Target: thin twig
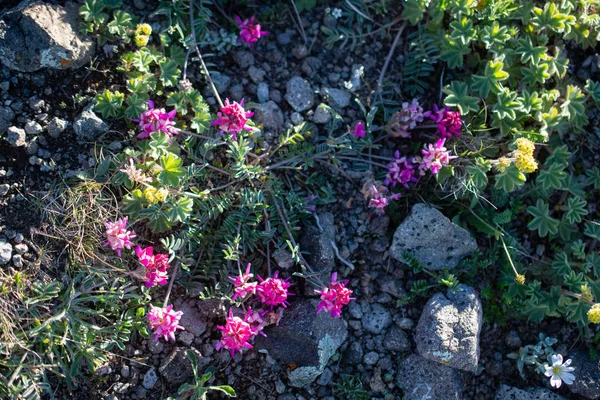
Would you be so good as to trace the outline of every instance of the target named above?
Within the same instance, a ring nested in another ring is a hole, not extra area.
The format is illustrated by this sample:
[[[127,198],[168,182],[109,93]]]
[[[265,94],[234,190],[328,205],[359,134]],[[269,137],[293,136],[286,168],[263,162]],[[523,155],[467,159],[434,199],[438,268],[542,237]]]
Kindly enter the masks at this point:
[[[307,37],[303,27],[301,18],[296,6],[294,0],[290,0],[290,2],[291,2],[296,15],[298,20],[298,23],[301,33],[305,46],[308,44]]]
[[[406,22],[403,22],[399,29],[393,42],[389,52],[384,63],[384,65],[380,74],[377,87],[378,91],[382,91],[381,90],[383,83],[384,77],[396,47],[401,35],[406,26]]]
[[[195,27],[194,18],[194,10],[195,12],[194,0],[190,0],[189,5],[190,20],[192,32],[192,38],[193,42],[192,45],[198,57],[205,75],[213,93],[219,104],[220,108],[225,107],[216,88],[210,76],[210,74],[205,64],[197,43],[196,31]]]

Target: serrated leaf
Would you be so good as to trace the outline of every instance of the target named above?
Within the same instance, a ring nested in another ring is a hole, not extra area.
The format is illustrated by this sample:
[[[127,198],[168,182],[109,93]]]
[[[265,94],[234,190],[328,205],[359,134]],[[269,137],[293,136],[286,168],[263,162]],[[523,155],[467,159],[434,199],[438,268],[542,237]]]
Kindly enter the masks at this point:
[[[533,216],[533,219],[529,222],[528,227],[531,230],[537,230],[540,237],[544,237],[549,234],[554,235],[558,232],[559,221],[551,217],[549,212],[548,203],[541,199],[537,199],[536,206],[529,206],[527,210],[529,214]]]
[[[125,117],[132,119],[138,118],[147,108],[147,97],[137,94],[133,94],[128,97],[126,101],[128,105],[125,112]]]
[[[567,174],[564,170],[565,166],[558,163],[552,163],[540,172],[536,180],[536,181],[545,191],[554,190],[560,189],[564,187],[565,182],[567,178]]]
[[[522,104],[518,101],[516,92],[511,92],[508,88],[504,88],[504,90],[500,91],[497,95],[497,102],[493,108],[492,112],[497,114],[498,118],[502,119],[506,118],[512,120],[516,120],[516,112],[522,109]]]
[[[445,87],[444,91],[447,95],[443,102],[448,106],[458,108],[463,116],[471,111],[475,112],[479,110],[478,104],[480,99],[468,95],[468,86],[465,82],[453,81],[450,85]]]
[[[161,70],[160,79],[164,86],[170,87],[171,86],[177,86],[180,74],[180,71],[175,61],[171,60],[164,59],[159,62],[160,70]]]
[[[124,94],[117,91],[116,92],[112,92],[106,89],[103,93],[99,94],[95,97],[95,101],[94,110],[102,114],[103,118],[116,117],[119,113],[121,111],[124,98]]]
[[[158,177],[163,184],[172,186],[173,187],[177,187],[181,178],[185,175],[185,169],[181,167],[183,162],[181,158],[171,153],[166,156],[162,156],[160,159],[160,164],[161,170],[158,175]]]
[[[594,189],[596,189],[596,190],[600,189],[600,169],[597,167],[593,167],[593,168],[586,170],[586,174],[587,178],[586,183],[588,185],[593,185]]]
[[[503,190],[510,193],[518,187],[522,186],[525,183],[526,179],[525,175],[513,164],[504,169],[504,171],[500,173],[495,176],[495,188]]]

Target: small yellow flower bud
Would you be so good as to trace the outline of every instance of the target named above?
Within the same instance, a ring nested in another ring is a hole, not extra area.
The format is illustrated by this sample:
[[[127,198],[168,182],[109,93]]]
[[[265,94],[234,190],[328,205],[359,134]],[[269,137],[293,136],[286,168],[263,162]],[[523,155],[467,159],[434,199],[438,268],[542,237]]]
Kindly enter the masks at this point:
[[[587,314],[589,322],[596,324],[600,324],[600,304],[596,302],[590,309]]]
[[[158,202],[164,202],[168,194],[168,190],[164,188],[160,188],[156,193],[155,196]]]
[[[516,167],[521,171],[527,173],[532,173],[539,167],[532,155],[522,153],[518,151],[516,157]]]
[[[148,36],[151,35],[152,31],[152,29],[150,25],[145,23],[141,24],[138,24],[136,27],[136,32],[135,30],[136,35]]]
[[[137,46],[140,47],[146,46],[148,42],[149,38],[149,36],[143,35],[136,35],[134,39]]]
[[[503,172],[511,163],[509,159],[505,157],[500,157],[497,161],[496,168],[499,170],[497,171]]]
[[[519,152],[530,155],[533,155],[533,153],[535,149],[535,144],[529,140],[525,138],[520,138],[515,141]]]
[[[146,187],[144,190],[144,196],[149,203],[154,204],[158,203],[157,192],[158,192],[156,188],[150,187]]]
[[[524,285],[525,283],[525,276],[521,274],[517,274],[514,280],[515,280],[516,283],[520,285]]]
[[[583,284],[585,285],[581,285],[581,294],[582,298],[588,301],[593,301],[593,296],[587,284]]]

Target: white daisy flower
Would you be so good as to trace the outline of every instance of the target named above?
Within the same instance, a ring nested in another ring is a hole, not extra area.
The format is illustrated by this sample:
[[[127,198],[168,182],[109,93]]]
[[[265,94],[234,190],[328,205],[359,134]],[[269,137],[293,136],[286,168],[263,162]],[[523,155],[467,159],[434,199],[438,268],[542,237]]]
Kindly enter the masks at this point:
[[[552,365],[545,365],[545,376],[550,377],[550,383],[552,387],[559,388],[563,381],[568,385],[572,384],[575,378],[575,377],[571,372],[576,369],[573,367],[569,367],[572,361],[571,359],[566,360],[563,364],[563,356],[559,354],[555,354],[551,356]]]

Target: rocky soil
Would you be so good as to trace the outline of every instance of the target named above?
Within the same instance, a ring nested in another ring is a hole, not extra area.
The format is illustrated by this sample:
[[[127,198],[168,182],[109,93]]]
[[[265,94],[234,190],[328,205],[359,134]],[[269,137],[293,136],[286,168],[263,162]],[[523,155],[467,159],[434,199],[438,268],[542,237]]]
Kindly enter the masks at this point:
[[[81,385],[80,392],[58,395],[63,399],[165,399],[192,378],[192,367],[184,352],[189,348],[197,354],[201,369],[213,365],[217,372],[213,383],[233,385],[241,399],[470,399],[475,400],[542,399],[600,399],[600,368],[585,349],[579,349],[576,332],[555,319],[535,326],[509,317],[506,324],[484,321],[481,292],[486,277],[406,303],[413,282],[421,278],[399,261],[402,251],[412,250],[427,270],[455,269],[478,248],[477,239],[428,204],[400,200],[400,211],[393,222],[388,216],[375,217],[369,213],[360,189],[364,175],[351,176],[328,170],[338,201],[318,210],[319,223],[303,232],[301,242],[312,263],[324,277],[349,267],[341,259],[354,264],[349,285],[356,298],[337,320],[316,312],[315,298],[301,293],[301,285],[280,326],[266,330],[267,337],[256,340],[255,349],[231,358],[228,352],[214,350],[219,336],[215,326],[223,323],[226,305],[217,300],[205,301],[180,293],[174,306],[185,313],[176,344],[137,339]],[[54,29],[43,16],[69,12],[58,2],[52,6],[39,6],[34,20],[19,33],[13,32],[17,19],[10,11],[1,17],[0,32],[11,32],[17,40],[0,39],[0,268],[20,269],[37,259],[36,244],[46,239],[36,234],[45,224],[35,205],[52,190],[57,182],[68,180],[94,164],[96,151],[117,151],[128,145],[131,135],[122,123],[101,120],[88,105],[94,94],[117,81],[115,59],[100,52],[85,38],[78,38],[71,19],[64,19],[65,29]],[[286,127],[306,121],[314,122],[320,131],[332,118],[319,104],[324,103],[336,109],[348,126],[362,117],[343,82],[353,82],[354,94],[368,94],[382,65],[382,51],[389,49],[392,37],[381,41],[372,39],[354,48],[325,49],[319,29],[321,25],[334,26],[336,21],[320,7],[301,16],[310,43],[305,43],[290,23],[271,28],[271,34],[253,51],[240,48],[213,60],[213,78],[220,92],[231,99],[256,101],[255,121],[263,126],[267,137],[274,137]],[[558,338],[560,353],[572,358],[579,371],[575,385],[550,391],[549,382],[531,374],[527,382],[520,378],[514,362],[505,355],[537,340],[538,331]],[[211,105],[217,103],[194,65],[190,74]],[[18,33],[37,38],[42,32],[57,40],[35,41],[35,48],[17,41]],[[153,7],[139,0],[127,6],[140,16],[147,16]],[[68,51],[69,59],[39,58],[40,50],[52,55]],[[291,266],[284,257],[277,263],[283,271]],[[388,74],[396,73],[397,61],[393,61]],[[360,70],[366,71],[362,81],[357,78]],[[17,3],[6,3],[4,13]]]

